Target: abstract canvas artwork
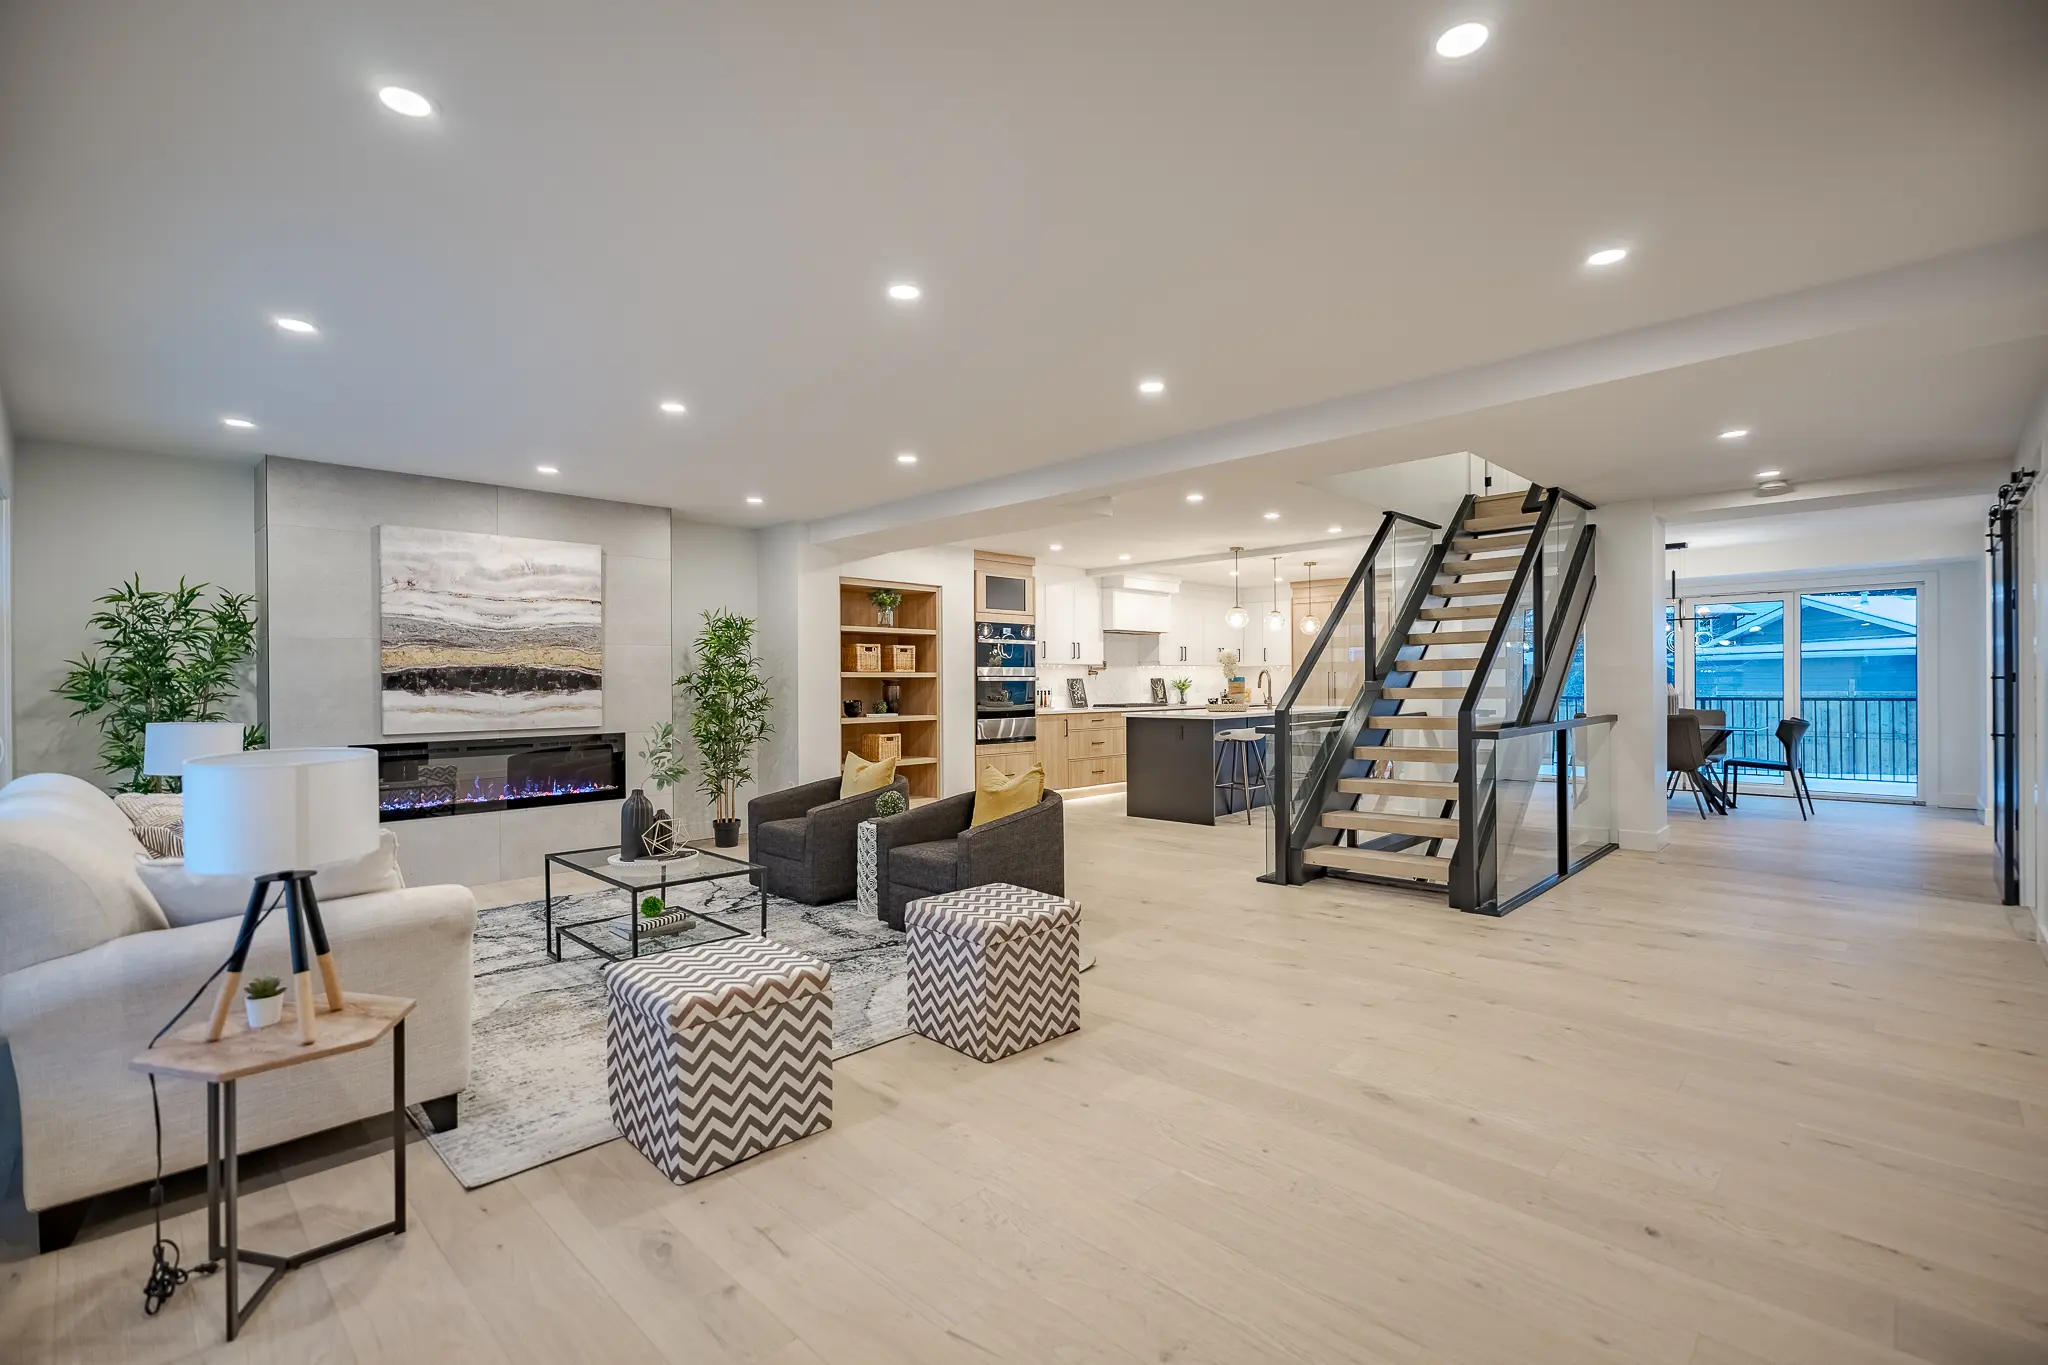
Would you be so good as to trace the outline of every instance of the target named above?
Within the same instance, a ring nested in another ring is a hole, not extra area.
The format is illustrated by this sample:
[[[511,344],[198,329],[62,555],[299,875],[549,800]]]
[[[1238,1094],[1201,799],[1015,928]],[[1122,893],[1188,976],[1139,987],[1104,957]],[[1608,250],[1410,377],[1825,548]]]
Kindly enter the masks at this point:
[[[378,533],[380,632],[383,730],[386,735],[505,729],[600,728],[602,721],[603,635],[603,575],[601,546],[385,525]]]

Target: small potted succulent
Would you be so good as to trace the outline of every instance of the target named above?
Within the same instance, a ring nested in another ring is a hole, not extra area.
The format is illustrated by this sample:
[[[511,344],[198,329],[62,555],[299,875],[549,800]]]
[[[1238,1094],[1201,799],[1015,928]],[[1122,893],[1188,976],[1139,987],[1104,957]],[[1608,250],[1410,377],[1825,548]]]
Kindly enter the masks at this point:
[[[875,588],[868,593],[869,601],[877,609],[878,625],[884,627],[894,627],[896,623],[896,612],[902,601],[902,592],[893,589]]]
[[[245,986],[247,1022],[252,1031],[280,1023],[283,1001],[283,988],[278,978],[266,976],[252,979]]]
[[[1171,680],[1171,686],[1177,691],[1179,702],[1185,706],[1187,699],[1187,695],[1192,685],[1192,679],[1186,678],[1179,678]]]

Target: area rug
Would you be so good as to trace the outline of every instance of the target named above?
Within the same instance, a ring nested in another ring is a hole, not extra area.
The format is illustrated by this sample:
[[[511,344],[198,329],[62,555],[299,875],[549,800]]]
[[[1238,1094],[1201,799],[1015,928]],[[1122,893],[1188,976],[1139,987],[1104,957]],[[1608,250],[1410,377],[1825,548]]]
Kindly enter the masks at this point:
[[[475,944],[471,1079],[460,1097],[458,1126],[437,1134],[417,1107],[412,1113],[439,1156],[465,1188],[475,1188],[616,1138],[610,1114],[605,1079],[603,959],[570,941],[559,964],[544,951],[544,902],[533,901],[480,912]],[[850,902],[813,907],[770,896],[768,937],[831,963],[833,971],[835,1057],[843,1057],[908,1033],[905,939]],[[759,925],[757,893],[744,883],[712,882],[670,889],[669,905],[705,910],[751,932]],[[624,892],[589,892],[555,900],[556,922],[592,919],[624,909]],[[729,931],[699,920],[694,927],[664,937],[671,949],[731,936]],[[608,929],[595,927],[582,931],[600,943]]]

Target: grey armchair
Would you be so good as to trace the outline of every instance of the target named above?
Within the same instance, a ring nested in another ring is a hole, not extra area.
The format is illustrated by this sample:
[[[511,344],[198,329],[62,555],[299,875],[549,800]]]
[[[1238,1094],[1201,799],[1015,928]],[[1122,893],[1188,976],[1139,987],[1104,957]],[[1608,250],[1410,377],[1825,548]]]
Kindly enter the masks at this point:
[[[886,791],[896,791],[908,797],[908,781],[900,777],[888,786],[843,799],[838,796],[841,778],[834,777],[756,797],[748,802],[749,858],[766,869],[764,884],[771,893],[806,904],[817,905],[851,899],[856,889],[856,826],[874,816],[875,801]]]
[[[879,919],[901,931],[908,902],[925,896],[1000,882],[1058,895],[1064,895],[1064,836],[1062,803],[1059,794],[1048,790],[1034,807],[970,829],[975,797],[970,791],[877,821],[875,832]]]

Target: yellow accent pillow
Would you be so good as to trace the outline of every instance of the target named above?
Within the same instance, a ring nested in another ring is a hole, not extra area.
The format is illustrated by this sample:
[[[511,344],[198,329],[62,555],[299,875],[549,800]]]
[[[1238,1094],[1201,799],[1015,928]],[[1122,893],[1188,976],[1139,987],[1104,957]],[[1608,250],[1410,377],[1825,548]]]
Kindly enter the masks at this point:
[[[1042,797],[1044,789],[1044,773],[1042,764],[1035,763],[1031,768],[1013,777],[1007,776],[992,765],[984,768],[979,775],[970,829],[1034,807]]]
[[[840,795],[842,799],[889,786],[895,779],[896,758],[892,757],[878,762],[869,762],[854,752],[846,751],[844,760]]]

